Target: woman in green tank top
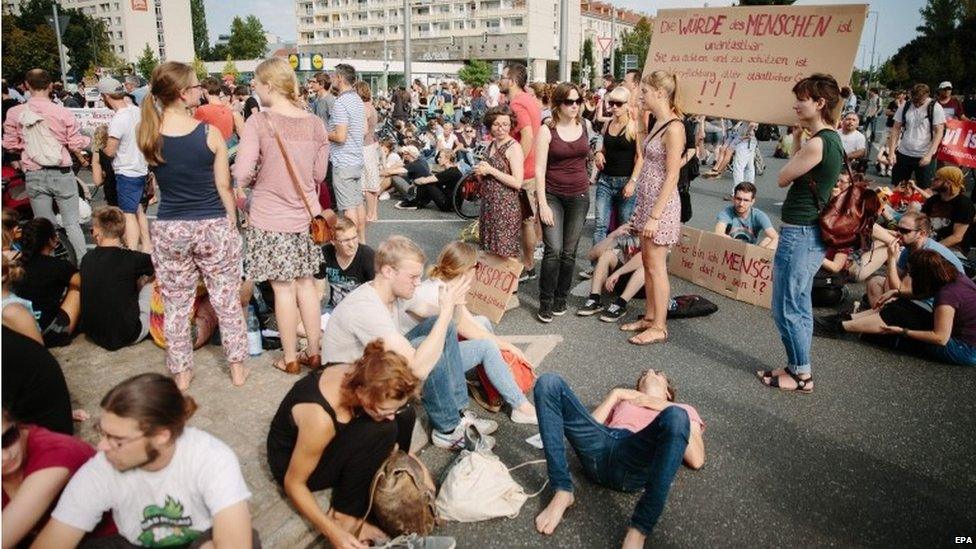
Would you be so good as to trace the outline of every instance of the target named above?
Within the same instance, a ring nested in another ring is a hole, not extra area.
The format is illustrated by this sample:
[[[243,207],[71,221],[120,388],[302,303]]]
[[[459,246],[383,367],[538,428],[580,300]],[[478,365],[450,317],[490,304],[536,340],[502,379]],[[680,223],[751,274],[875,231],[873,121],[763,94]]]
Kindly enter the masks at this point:
[[[796,99],[794,109],[801,125],[813,135],[793,156],[779,173],[778,186],[789,188],[781,213],[783,224],[773,266],[772,316],[787,352],[786,368],[755,372],[765,385],[783,390],[809,393],[813,391],[810,357],[810,350],[813,334],[813,316],[811,295],[814,276],[823,261],[826,249],[820,237],[818,204],[826,204],[837,181],[843,165],[843,151],[839,135],[835,130],[840,99],[840,88],[831,75],[814,74],[797,83],[793,89]],[[810,181],[816,189],[816,197]]]

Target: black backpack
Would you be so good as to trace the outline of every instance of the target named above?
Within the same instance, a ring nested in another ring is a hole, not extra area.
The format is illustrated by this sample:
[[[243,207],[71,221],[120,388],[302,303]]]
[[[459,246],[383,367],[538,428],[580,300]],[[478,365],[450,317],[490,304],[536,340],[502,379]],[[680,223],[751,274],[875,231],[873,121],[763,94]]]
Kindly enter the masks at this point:
[[[934,116],[934,108],[937,101],[936,99],[930,99],[925,111],[925,118],[929,125],[930,133],[930,139],[934,139],[934,126],[932,123]],[[914,107],[912,101],[907,100],[902,107],[901,112],[901,116],[903,120],[902,124],[904,124],[909,107]],[[897,112],[895,116],[897,117]]]

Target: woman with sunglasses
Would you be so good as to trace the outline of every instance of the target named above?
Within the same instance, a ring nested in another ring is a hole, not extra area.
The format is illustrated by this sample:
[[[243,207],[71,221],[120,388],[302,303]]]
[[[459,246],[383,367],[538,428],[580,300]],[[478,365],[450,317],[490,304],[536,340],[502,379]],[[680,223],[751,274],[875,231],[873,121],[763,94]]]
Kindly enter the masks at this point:
[[[642,154],[637,144],[638,132],[638,123],[631,116],[627,106],[630,99],[630,92],[626,87],[620,86],[608,93],[607,106],[613,116],[609,124],[604,127],[602,149],[596,152],[595,162],[599,173],[596,190],[596,219],[593,242],[598,243],[606,239],[612,209],[616,211],[618,225],[629,220],[635,205],[635,194],[637,177],[641,170]]]
[[[20,424],[13,420],[5,408],[2,413],[2,534],[3,548],[25,547],[33,540],[46,523],[53,505],[70,479],[79,468],[97,453],[95,449],[84,441],[68,435],[54,432],[36,425]],[[92,536],[111,534],[114,529],[111,519],[106,519]]]
[[[554,316],[566,314],[568,293],[573,280],[577,248],[589,206],[589,180],[586,164],[590,152],[588,136],[580,114],[581,106],[584,100],[577,85],[570,83],[559,83],[552,94],[553,112],[551,121],[541,126],[536,145],[536,189],[540,218],[543,228],[544,252],[540,277],[540,306],[537,317],[543,323],[552,322]]]
[[[668,377],[658,370],[646,370],[638,380],[635,389],[614,388],[591,414],[561,376],[546,372],[535,382],[534,397],[538,410],[539,428],[546,459],[548,478],[555,492],[548,505],[534,520],[540,534],[551,535],[560,523],[565,512],[575,502],[573,482],[566,456],[566,439],[574,450],[586,475],[591,481],[616,491],[629,492],[643,491],[631,517],[622,546],[626,548],[642,548],[663,512],[672,482],[682,462],[695,471],[704,466],[705,450],[702,434],[705,426],[694,406],[676,403],[676,392]]]
[[[357,538],[356,529],[369,508],[371,483],[377,471],[396,446],[408,452],[416,414],[408,403],[415,398],[421,383],[402,356],[392,351],[386,351],[380,338],[366,346],[362,357],[351,364],[341,364],[311,373],[294,384],[282,401],[272,421],[267,440],[267,457],[272,474],[298,512],[310,522],[336,547],[366,547],[360,540],[381,540],[388,536],[374,526],[366,522]],[[331,508],[327,511],[322,510],[311,492],[332,488]]]

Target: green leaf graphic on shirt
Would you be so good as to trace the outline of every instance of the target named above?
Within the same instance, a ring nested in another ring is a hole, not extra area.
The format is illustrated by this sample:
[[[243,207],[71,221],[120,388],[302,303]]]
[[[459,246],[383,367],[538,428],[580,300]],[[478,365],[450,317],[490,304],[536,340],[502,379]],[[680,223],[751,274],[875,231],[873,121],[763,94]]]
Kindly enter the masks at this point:
[[[202,532],[192,529],[192,518],[184,515],[184,509],[182,503],[167,495],[164,506],[149,505],[143,509],[143,519],[140,525],[142,532],[138,538],[140,545],[147,547],[165,547],[185,545],[195,540]]]

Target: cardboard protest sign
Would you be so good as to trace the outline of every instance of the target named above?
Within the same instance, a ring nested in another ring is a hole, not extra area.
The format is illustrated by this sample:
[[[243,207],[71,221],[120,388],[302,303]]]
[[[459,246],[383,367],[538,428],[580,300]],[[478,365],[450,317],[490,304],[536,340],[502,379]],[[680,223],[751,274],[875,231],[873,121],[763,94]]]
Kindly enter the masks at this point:
[[[69,108],[68,110],[74,115],[80,126],[82,133],[90,136],[93,135],[98,126],[104,125],[108,125],[114,115],[113,110],[106,108]]]
[[[678,75],[678,100],[685,112],[775,124],[791,124],[796,122],[791,89],[798,80],[817,72],[831,74],[841,86],[848,85],[868,7],[861,4],[821,6],[737,6],[724,8],[658,9],[644,69],[644,75],[660,68]]]
[[[682,227],[681,241],[672,250],[669,260],[669,273],[727,297],[769,309],[771,304],[773,251],[715,234],[688,227]]]
[[[510,258],[504,258],[490,254],[481,253],[479,257],[475,276],[467,295],[467,307],[472,313],[486,316],[494,323],[498,323],[507,309],[511,298],[518,286],[518,279],[521,273],[523,266],[520,261]]]
[[[976,121],[964,121],[957,119],[946,120],[945,132],[937,156],[939,160],[966,167],[976,168]]]

